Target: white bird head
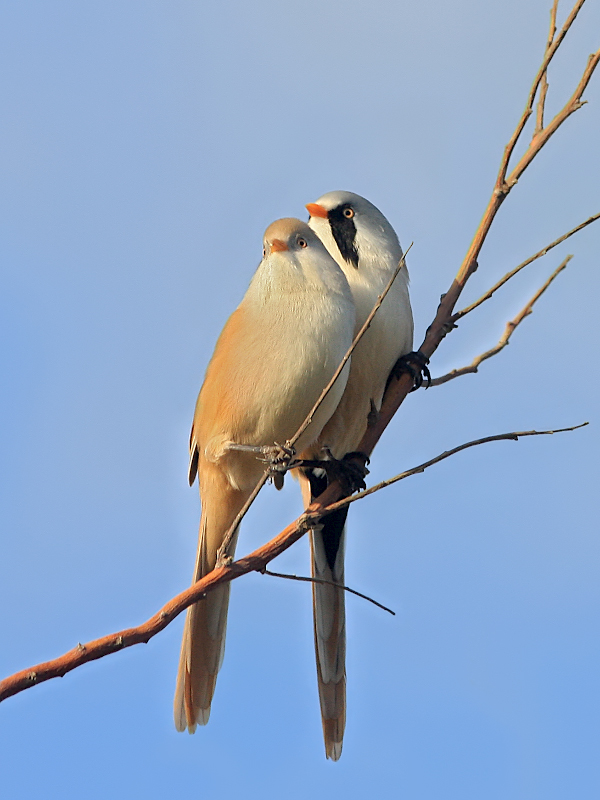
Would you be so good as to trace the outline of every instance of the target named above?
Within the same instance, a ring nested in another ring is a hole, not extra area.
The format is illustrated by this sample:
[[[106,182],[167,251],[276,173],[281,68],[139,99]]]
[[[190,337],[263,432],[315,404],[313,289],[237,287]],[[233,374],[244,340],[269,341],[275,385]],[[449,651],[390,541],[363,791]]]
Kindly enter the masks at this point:
[[[309,203],[306,207],[310,214],[309,225],[319,236],[329,251],[348,275],[353,268],[359,271],[375,268],[387,270],[395,268],[402,256],[402,252],[396,233],[384,215],[369,201],[357,194],[345,191],[333,191],[322,196],[314,203]]]

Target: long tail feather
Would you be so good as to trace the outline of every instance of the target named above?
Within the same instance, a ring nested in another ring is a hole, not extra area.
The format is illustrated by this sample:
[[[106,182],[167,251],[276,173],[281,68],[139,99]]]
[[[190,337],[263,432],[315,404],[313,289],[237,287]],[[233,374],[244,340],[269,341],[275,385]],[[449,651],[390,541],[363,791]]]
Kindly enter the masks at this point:
[[[225,646],[227,615],[229,600],[229,583],[214,590],[188,610],[182,643],[174,706],[175,725],[178,731],[188,730],[194,734],[197,724],[206,725],[209,720],[212,700],[218,673],[222,664]]]
[[[326,756],[335,761],[341,756],[346,716],[346,680],[345,663],[346,641],[345,618],[345,599],[343,590],[326,584],[312,583],[313,603],[313,618],[318,686]],[[311,571],[314,578],[344,585],[345,524],[347,508],[323,518],[322,524],[311,532]],[[302,480],[301,484],[306,505],[325,489],[325,480],[311,475],[308,481]]]
[[[185,622],[174,702],[174,719],[177,730],[194,733],[197,725],[206,725],[210,716],[211,705],[217,677],[224,655],[228,607],[230,594],[230,583],[216,588],[188,609]],[[245,501],[247,493],[233,490],[222,474],[214,473],[208,477],[205,469],[201,493],[203,504],[197,556],[193,583],[210,572],[216,564],[216,554],[225,533]],[[237,539],[237,531],[229,551],[233,555]]]

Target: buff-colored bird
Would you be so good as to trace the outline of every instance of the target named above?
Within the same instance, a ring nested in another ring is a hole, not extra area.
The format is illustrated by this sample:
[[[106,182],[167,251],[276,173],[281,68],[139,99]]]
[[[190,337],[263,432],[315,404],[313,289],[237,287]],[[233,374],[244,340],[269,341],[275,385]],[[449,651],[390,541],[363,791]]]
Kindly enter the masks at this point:
[[[403,267],[370,326],[353,353],[350,375],[341,402],[314,445],[303,454],[305,458],[320,458],[325,444],[337,459],[356,450],[366,429],[370,411],[380,408],[388,377],[398,359],[412,350],[413,322],[408,290],[408,271]],[[357,331],[361,328],[402,258],[402,251],[395,231],[380,211],[366,199],[350,192],[336,191],[323,195],[317,202],[306,205],[310,215],[309,225],[319,236],[347,277],[355,303]],[[326,753],[327,757],[336,760],[341,756],[346,713],[345,630],[344,591],[323,584],[313,584],[314,629],[319,693]],[[312,577],[344,585],[344,561],[346,508],[326,517],[320,529],[311,532]],[[301,482],[306,506],[326,488],[326,479],[318,472],[307,470]]]
[[[223,537],[264,472],[264,464],[252,453],[235,449],[236,445],[258,447],[287,442],[299,428],[351,345],[355,323],[355,309],[347,279],[318,237],[306,224],[293,218],[275,221],[265,232],[263,258],[243,299],[226,324],[218,340],[198,398],[191,432],[189,481],[191,485],[198,474],[202,508],[194,583],[213,569]],[[187,611],[174,704],[176,729],[194,732],[196,725],[208,723],[216,679],[223,658],[229,594],[229,583],[215,589]],[[340,401],[350,371],[346,366],[297,444],[298,450],[306,449],[315,441]],[[238,532],[229,550],[232,556]]]

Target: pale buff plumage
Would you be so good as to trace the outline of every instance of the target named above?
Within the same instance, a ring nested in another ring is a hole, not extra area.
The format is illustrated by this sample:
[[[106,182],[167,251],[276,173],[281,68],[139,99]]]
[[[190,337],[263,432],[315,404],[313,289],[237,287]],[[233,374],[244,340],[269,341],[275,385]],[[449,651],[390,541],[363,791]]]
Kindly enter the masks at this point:
[[[264,465],[254,454],[231,449],[232,444],[256,446],[284,443],[296,432],[351,345],[356,313],[346,278],[318,238],[306,224],[292,218],[273,222],[264,235],[264,256],[239,307],[234,312],[220,335],[197,401],[190,442],[190,484],[198,474],[202,508],[194,582],[215,567],[216,555],[226,532],[263,473]],[[197,724],[207,724],[217,675],[223,658],[229,591],[229,584],[217,588],[187,611],[174,704],[176,729],[194,731]],[[348,374],[346,367],[297,444],[300,450],[308,447],[314,442],[341,399]]]
[[[388,377],[398,358],[412,350],[413,320],[408,291],[408,272],[404,266],[370,326],[353,353],[350,374],[341,402],[316,441],[304,455],[311,458],[317,457],[323,445],[327,445],[337,459],[356,449],[367,427],[367,419],[372,407],[380,408]],[[354,298],[357,331],[361,328],[402,257],[402,251],[393,228],[377,208],[363,198],[350,192],[335,191],[324,195],[314,204],[309,204],[310,224],[345,273]],[[327,757],[336,760],[341,756],[346,713],[345,632],[344,591],[321,584],[313,584],[314,629],[319,693],[325,745]],[[322,528],[311,533],[312,573],[314,577],[344,584],[345,516],[344,512],[324,519]],[[311,489],[304,478],[302,488],[305,505],[311,501]]]

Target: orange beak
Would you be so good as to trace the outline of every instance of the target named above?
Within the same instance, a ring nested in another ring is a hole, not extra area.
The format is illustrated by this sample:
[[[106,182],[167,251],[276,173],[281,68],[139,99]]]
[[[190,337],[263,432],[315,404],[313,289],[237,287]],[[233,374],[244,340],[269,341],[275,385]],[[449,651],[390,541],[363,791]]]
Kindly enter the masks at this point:
[[[271,253],[275,252],[279,252],[288,251],[288,247],[286,243],[279,239],[273,239],[270,245],[270,251]]]
[[[314,203],[310,203],[305,206],[309,213],[310,217],[315,217],[328,218],[328,212],[325,208],[318,204]]]

